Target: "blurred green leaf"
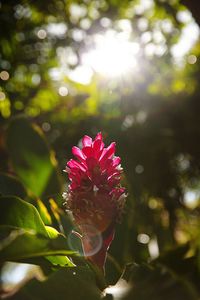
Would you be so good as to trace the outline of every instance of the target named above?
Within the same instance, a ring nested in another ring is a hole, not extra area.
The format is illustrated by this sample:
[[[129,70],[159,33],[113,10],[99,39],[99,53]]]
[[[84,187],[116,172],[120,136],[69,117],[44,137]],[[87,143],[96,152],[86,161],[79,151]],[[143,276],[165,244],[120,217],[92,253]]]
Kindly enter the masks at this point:
[[[42,219],[46,226],[47,225],[51,225],[52,223],[51,217],[46,207],[43,202],[39,199],[36,199],[36,206],[39,213]]]
[[[80,267],[78,268],[63,268],[51,274],[44,282],[40,282],[35,279],[30,282],[14,295],[9,299],[16,300],[30,300],[34,299],[43,300],[67,300],[65,299],[82,300],[86,299],[89,300],[101,300],[101,295],[100,290],[97,288],[94,275],[91,270],[85,267]]]
[[[129,300],[135,299],[144,300],[166,300],[170,299],[173,300],[181,299],[188,300],[194,300],[198,299],[197,291],[193,285],[176,276],[172,273],[166,268],[162,266],[142,265],[130,264],[126,267],[122,276],[115,286],[109,288],[105,291],[113,295],[114,299]]]
[[[49,237],[52,238],[52,239],[57,237],[58,233],[58,231],[54,228],[49,226],[45,226],[45,228],[47,232]]]
[[[72,251],[69,250],[67,246],[66,239],[62,235],[58,233],[56,237],[52,239],[45,236],[37,233],[33,230],[27,230],[16,228],[12,226],[0,226],[0,236],[1,240],[0,245],[0,261],[3,262],[7,261],[24,262],[30,262],[26,260],[30,258],[49,256],[47,255],[65,255],[72,254]],[[66,258],[62,263],[69,266],[73,266],[70,260]],[[55,264],[56,262],[56,256],[55,258]]]
[[[26,118],[20,117],[12,120],[8,128],[7,137],[7,145],[11,160],[15,171],[25,186],[37,196],[46,196],[62,192],[61,191],[61,187],[56,167],[56,161],[53,153],[49,149],[47,145],[43,135],[39,128],[30,124]]]
[[[34,206],[16,197],[0,197],[0,217],[1,233],[0,254],[0,260],[3,261],[7,260],[18,261],[27,258],[31,258],[40,256],[61,255],[65,256],[62,258],[58,256],[53,258],[47,257],[50,262],[57,265],[73,265],[69,259],[64,255],[72,254],[68,246],[67,239],[55,229],[49,226],[45,226],[38,212]]]
[[[68,265],[70,266],[74,266],[74,264],[70,261],[68,257],[64,256],[60,256],[56,255],[57,256],[46,256],[45,258],[52,264],[58,266],[64,266]],[[51,239],[55,239],[58,238],[59,234],[57,230],[54,228],[49,226],[45,226],[46,229],[48,234]],[[68,244],[66,240],[65,239],[64,243],[65,248]],[[74,253],[73,251],[69,251],[68,249],[70,255],[71,252]],[[61,234],[60,236],[62,236]]]
[[[15,177],[4,173],[0,173],[0,195],[4,196],[9,195],[13,195],[17,196],[21,198],[24,198],[27,194],[25,188],[21,182]]]
[[[46,256],[45,255],[45,259],[49,261],[52,265],[56,266],[67,267],[65,266],[72,267],[76,265],[66,256],[62,255],[54,255],[48,256],[50,255]],[[70,255],[70,252],[67,254]]]
[[[37,210],[33,205],[22,200],[16,197],[10,197],[6,196],[8,197],[0,197],[0,225],[7,225],[17,227],[23,229],[29,229],[33,230],[37,233],[41,234],[48,237],[48,234],[45,228],[45,226]]]
[[[52,198],[48,200],[50,201],[49,202],[51,210],[52,213],[57,222],[60,223],[60,212],[63,212],[58,206],[54,199]]]

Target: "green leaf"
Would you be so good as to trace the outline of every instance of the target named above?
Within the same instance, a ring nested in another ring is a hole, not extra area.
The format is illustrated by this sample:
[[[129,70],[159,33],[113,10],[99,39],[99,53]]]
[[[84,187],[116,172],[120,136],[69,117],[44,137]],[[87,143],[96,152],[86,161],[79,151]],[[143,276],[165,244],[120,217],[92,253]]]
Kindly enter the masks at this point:
[[[52,195],[61,192],[61,187],[56,166],[56,161],[53,152],[49,150],[44,137],[40,129],[34,125],[34,126],[26,119],[21,117],[13,119],[8,128],[7,135],[7,146],[14,169],[17,174],[25,186],[34,193],[37,197]]]
[[[56,255],[58,256],[47,256],[45,257],[51,264],[59,266],[64,266],[68,265],[73,266],[75,265],[70,261],[68,257],[64,256],[60,256]],[[46,229],[50,238],[53,239],[53,238],[57,238],[59,233],[58,232],[57,230],[52,227],[49,226],[45,226]]]
[[[2,240],[0,244],[0,260],[3,261],[9,260],[16,261],[42,256],[59,255],[54,257],[45,257],[48,261],[55,265],[67,265],[71,266],[75,265],[65,256],[74,253],[69,249],[67,239],[55,229],[49,226],[45,226],[38,212],[34,206],[16,197],[0,197],[0,218],[1,232],[0,236]],[[61,254],[64,257],[60,257]]]
[[[26,262],[26,259],[51,255],[68,255],[73,253],[67,247],[66,239],[62,235],[58,233],[56,237],[52,239],[43,235],[37,233],[33,230],[27,230],[16,228],[12,226],[0,226],[0,240],[1,238],[0,247],[0,262],[10,261],[21,262]],[[62,261],[62,263],[69,266],[74,266],[68,258],[67,258]],[[55,258],[54,264],[56,264],[56,256]],[[59,257],[58,260],[59,263]]]
[[[49,226],[45,226],[45,228],[47,232],[49,237],[52,238],[56,238],[58,234],[58,231],[54,228]]]
[[[31,281],[27,284],[20,290],[14,295],[9,299],[14,300],[22,299],[31,300],[36,299],[39,300],[67,300],[65,299],[81,300],[85,299],[90,300],[101,300],[101,292],[97,287],[95,282],[95,278],[93,272],[89,268],[83,267],[77,268],[63,268],[53,273],[44,281],[40,282],[35,279]]]
[[[44,236],[48,236],[45,226],[37,210],[33,205],[22,200],[16,197],[0,197],[0,225],[8,225],[24,229],[31,229],[35,231],[37,233],[43,234]]]
[[[60,266],[63,267],[65,266],[72,267],[76,265],[66,256],[62,255],[63,256],[59,255],[53,255],[49,256],[50,255],[46,256],[45,255],[45,259],[49,261],[52,265],[56,266]],[[68,255],[72,254],[69,251]]]
[[[52,223],[51,217],[46,207],[43,202],[39,199],[36,199],[35,202],[36,206],[43,221],[46,225],[51,225]]]
[[[26,197],[27,193],[24,186],[23,185],[16,177],[3,173],[0,173],[0,195],[4,196],[9,195],[14,195],[22,198]]]

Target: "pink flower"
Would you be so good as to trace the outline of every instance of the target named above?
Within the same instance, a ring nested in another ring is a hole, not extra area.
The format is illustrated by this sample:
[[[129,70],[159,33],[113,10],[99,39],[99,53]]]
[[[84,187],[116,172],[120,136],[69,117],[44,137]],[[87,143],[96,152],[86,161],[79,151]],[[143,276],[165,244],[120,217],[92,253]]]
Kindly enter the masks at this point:
[[[82,140],[82,150],[77,147],[72,147],[72,152],[76,159],[71,159],[67,164],[66,170],[68,173],[70,183],[66,199],[66,208],[72,212],[74,219],[74,221],[78,226],[82,235],[82,243],[85,253],[91,250],[93,237],[91,232],[87,231],[88,225],[96,230],[101,234],[103,241],[102,246],[98,253],[97,253],[88,258],[102,268],[105,261],[106,252],[114,236],[114,225],[120,218],[123,210],[125,199],[125,188],[120,186],[120,182],[122,171],[120,164],[120,158],[115,156],[115,143],[112,143],[105,149],[101,133],[98,133],[93,141],[91,137],[85,135]]]

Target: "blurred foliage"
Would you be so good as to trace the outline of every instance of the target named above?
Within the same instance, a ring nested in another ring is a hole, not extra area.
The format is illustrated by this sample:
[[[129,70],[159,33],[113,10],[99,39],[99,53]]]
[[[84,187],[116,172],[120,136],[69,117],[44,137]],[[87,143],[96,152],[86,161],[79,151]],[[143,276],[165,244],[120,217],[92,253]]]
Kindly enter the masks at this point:
[[[80,249],[79,241],[71,240],[73,225],[69,217],[63,211],[61,194],[66,188],[66,177],[62,172],[67,160],[71,158],[71,147],[77,144],[84,133],[93,136],[99,131],[103,133],[106,143],[117,141],[117,155],[121,156],[125,175],[123,179],[129,194],[122,224],[117,225],[117,231],[107,259],[105,278],[108,284],[115,284],[120,276],[124,265],[133,261],[138,263],[125,270],[129,277],[118,280],[127,281],[124,289],[129,292],[120,296],[112,292],[104,292],[105,299],[162,299],[199,299],[199,284],[200,187],[200,91],[199,87],[200,73],[199,18],[194,1],[135,0],[131,1],[107,0],[97,1],[93,0],[75,1],[60,0],[40,1],[17,0],[1,1],[0,5],[0,196],[0,262],[11,261],[39,265],[47,278],[43,282],[33,279],[19,290],[10,299],[100,299],[100,289],[104,288],[103,279],[83,258],[72,254],[71,243]],[[111,72],[107,74],[99,72],[94,66],[88,66],[83,58],[94,49],[96,36],[105,36],[108,31],[125,37],[135,48],[135,67],[130,64],[132,69],[118,75]],[[117,284],[113,290],[123,290],[121,283]],[[195,22],[189,10],[197,17]],[[10,293],[2,288],[1,293]]]
[[[13,166],[17,174],[25,186],[33,192],[36,197],[45,196],[45,194],[51,195],[52,194],[59,193],[61,189],[56,171],[56,163],[55,158],[53,153],[49,151],[47,146],[45,142],[42,137],[42,132],[39,131],[39,128],[31,126],[25,119],[20,118],[12,121],[9,127],[7,135],[7,146],[12,163]],[[16,143],[20,146],[15,147]],[[23,130],[23,135],[21,134]]]

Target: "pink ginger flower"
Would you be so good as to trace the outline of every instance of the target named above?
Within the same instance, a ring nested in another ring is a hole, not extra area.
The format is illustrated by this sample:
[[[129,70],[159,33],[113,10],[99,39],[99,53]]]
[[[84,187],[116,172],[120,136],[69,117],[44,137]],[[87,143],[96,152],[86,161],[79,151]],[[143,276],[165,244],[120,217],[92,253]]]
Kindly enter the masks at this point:
[[[67,210],[71,211],[73,215],[74,221],[80,230],[83,249],[86,257],[88,253],[93,253],[87,257],[92,262],[102,269],[104,267],[107,251],[114,237],[115,225],[122,215],[125,199],[125,188],[120,186],[121,175],[123,170],[120,165],[121,158],[115,156],[115,143],[112,143],[105,149],[101,133],[98,133],[93,141],[91,137],[85,135],[82,140],[82,150],[75,146],[72,148],[72,152],[76,159],[71,159],[67,164],[66,170],[69,177],[70,183],[66,197],[66,206]],[[95,253],[94,248],[94,242],[96,233],[101,234],[102,242],[100,249]]]

